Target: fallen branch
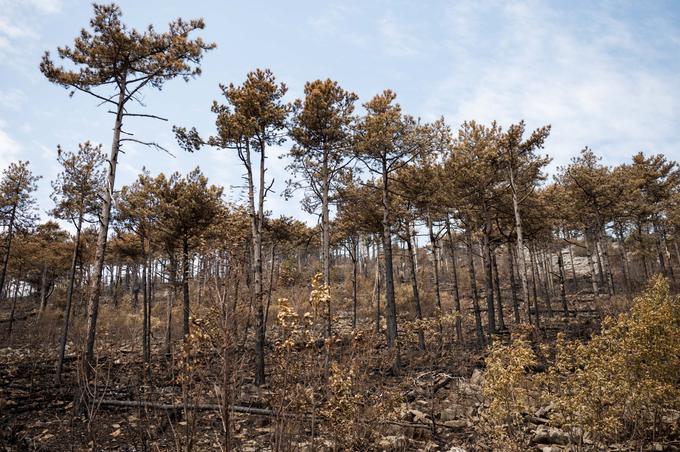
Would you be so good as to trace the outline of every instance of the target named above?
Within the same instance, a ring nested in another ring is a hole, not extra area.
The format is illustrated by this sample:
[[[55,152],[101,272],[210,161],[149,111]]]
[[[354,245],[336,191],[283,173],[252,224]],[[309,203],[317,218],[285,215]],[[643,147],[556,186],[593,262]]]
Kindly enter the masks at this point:
[[[168,404],[156,402],[144,401],[102,399],[99,405],[106,406],[135,407],[139,407],[162,410],[173,411],[177,411],[185,409],[204,411],[218,411],[223,409],[219,404],[190,404],[185,406],[184,404]],[[229,407],[230,412],[267,416],[275,416],[276,414],[273,410],[267,409],[243,406],[234,405]]]

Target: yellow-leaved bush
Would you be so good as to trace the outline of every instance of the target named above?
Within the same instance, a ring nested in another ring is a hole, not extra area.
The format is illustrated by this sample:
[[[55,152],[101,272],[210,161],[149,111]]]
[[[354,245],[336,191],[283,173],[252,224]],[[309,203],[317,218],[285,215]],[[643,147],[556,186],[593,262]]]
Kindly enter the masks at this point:
[[[486,360],[487,369],[482,392],[488,404],[482,415],[484,422],[480,426],[485,434],[489,434],[490,439],[502,443],[507,441],[520,442],[524,441],[523,414],[530,410],[535,385],[531,375],[527,373],[529,367],[536,364],[536,357],[526,337],[520,336],[509,345],[505,345],[497,341],[491,348],[489,355]]]
[[[506,432],[511,432],[523,413],[528,413],[538,404],[551,405],[550,423],[570,434],[572,443],[583,444],[585,434],[593,441],[633,441],[642,443],[678,433],[677,417],[680,406],[680,297],[670,295],[668,283],[663,277],[654,277],[644,294],[636,298],[630,311],[613,318],[605,319],[600,333],[593,336],[589,342],[568,341],[562,336],[558,337],[554,361],[543,374],[538,375],[525,372],[527,366],[533,363],[533,351],[524,339],[515,340],[511,346],[494,345],[487,360],[487,372],[484,393],[489,407],[485,411],[489,420]],[[526,397],[532,393],[537,395],[531,400]]]

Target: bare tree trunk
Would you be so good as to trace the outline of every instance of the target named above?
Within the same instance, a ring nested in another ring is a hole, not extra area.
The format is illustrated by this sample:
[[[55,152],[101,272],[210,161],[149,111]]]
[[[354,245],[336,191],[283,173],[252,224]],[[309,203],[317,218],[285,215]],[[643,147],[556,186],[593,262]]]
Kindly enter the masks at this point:
[[[383,215],[382,219],[383,235],[382,233],[385,275],[386,312],[387,334],[387,344],[389,349],[393,349],[395,354],[393,366],[393,372],[397,375],[401,366],[397,327],[396,306],[393,270],[392,245],[392,236],[390,218],[390,203],[388,185],[387,163],[383,160],[383,172],[382,203]]]
[[[375,246],[376,250],[375,256],[376,256],[375,292],[376,296],[375,323],[375,330],[376,334],[380,334],[380,327],[381,309],[380,305],[381,299],[381,288],[382,282],[381,278],[380,251],[380,246],[378,241]]]
[[[615,294],[614,284],[611,269],[609,262],[608,251],[608,244],[606,241],[602,243],[601,233],[600,236],[596,243],[599,252],[602,256],[602,262],[604,274],[606,280],[606,284],[609,297]]]
[[[416,313],[416,317],[419,321],[423,319],[417,280],[417,276],[415,264],[415,251],[412,242],[411,227],[408,223],[406,227],[408,232],[407,247],[410,266],[410,278],[412,287],[413,299]],[[424,351],[425,348],[425,341],[423,328],[418,330],[418,336],[419,348]]]
[[[510,281],[512,302],[513,308],[514,320],[515,324],[520,323],[520,314],[519,303],[517,295],[517,291],[515,278],[514,259],[513,255],[512,246],[508,240],[507,249],[508,269]]]
[[[94,347],[99,304],[101,293],[101,284],[107,241],[112,201],[120,142],[120,137],[122,126],[125,100],[126,96],[126,80],[127,74],[124,73],[120,79],[119,94],[111,151],[109,161],[106,187],[102,194],[102,205],[99,218],[100,224],[95,254],[94,273],[91,283],[91,292],[88,302],[88,318],[87,337],[85,355],[86,372],[90,375],[94,358]]]
[[[18,295],[19,289],[21,284],[20,277],[22,273],[22,268],[20,265],[19,269],[17,279],[15,283],[14,291],[14,295],[13,295],[11,308],[7,336],[11,337],[15,315],[16,306]]]
[[[493,250],[491,256],[494,278],[494,285],[496,298],[498,318],[498,326],[499,330],[506,330],[502,303],[500,283],[500,277],[497,264],[496,252]]]
[[[452,271],[452,275],[454,308],[454,312],[456,315],[455,325],[457,341],[461,344],[463,339],[462,328],[462,315],[458,281],[456,256],[455,251],[455,244],[452,237],[449,219],[447,215],[446,222],[447,234],[449,243]]]
[[[59,354],[56,372],[56,383],[60,384],[66,345],[67,341],[74,287],[75,280],[76,268],[80,251],[80,237],[83,219],[82,212],[79,217],[76,233],[74,247],[72,255],[71,265],[69,271],[69,281],[67,291],[67,295],[66,304],[64,310],[64,315],[62,331],[60,342]]]
[[[489,218],[489,214],[487,211],[482,240],[482,256],[484,268],[484,277],[487,312],[487,317],[488,337],[490,342],[493,335],[496,331],[495,314],[493,287],[493,270],[490,240],[491,227]]]
[[[430,214],[427,218],[429,237],[432,250],[433,273],[436,305],[440,316],[442,313],[439,267],[438,244],[433,228],[433,224]],[[438,325],[439,331],[439,349],[441,350],[443,346],[443,327],[440,320]]]
[[[480,347],[483,347],[485,343],[479,303],[474,264],[474,261],[472,237],[470,230],[466,227],[465,231],[466,239],[468,263],[468,267],[470,283],[471,298],[473,303],[473,307],[475,319],[477,337]]]
[[[535,317],[536,321],[535,324],[537,328],[540,327],[540,313],[538,301],[537,290],[537,278],[538,278],[534,255],[533,246],[529,246],[529,254],[531,271],[533,295],[533,302],[535,310]]]
[[[2,269],[0,276],[0,301],[3,297],[3,293],[5,286],[6,277],[7,273],[9,258],[11,253],[11,247],[13,236],[14,228],[14,224],[16,219],[16,215],[17,203],[14,203],[11,211],[9,223],[7,225],[7,230],[5,242],[5,251],[3,256]]]
[[[661,235],[658,224],[654,221],[652,224],[654,230],[655,244],[656,249],[658,258],[659,266],[659,271],[663,276],[668,276],[665,260],[664,254],[662,250],[661,241]]]
[[[564,316],[567,317],[568,315],[568,308],[566,296],[565,285],[565,275],[563,255],[562,250],[558,250],[558,262],[559,274],[560,296],[561,300],[563,309]]]
[[[544,277],[542,282],[548,310],[548,316],[553,317],[554,315],[552,307],[552,297],[550,284],[551,274],[549,271],[545,257],[543,251],[537,252],[534,246],[534,253],[537,259],[540,260],[543,271]],[[540,280],[540,269],[537,268],[539,277]],[[538,262],[536,263],[538,268]]]
[[[143,259],[142,267],[143,311],[143,326],[142,339],[143,359],[147,366],[150,362],[150,333],[149,329],[150,321],[149,323],[150,311],[149,286],[148,263],[149,259],[146,247],[145,238],[143,233],[140,238],[141,242],[142,259]]]
[[[617,241],[619,245],[620,250],[621,262],[621,267],[626,293],[630,295],[631,291],[631,283],[629,273],[627,254],[625,243],[623,236],[623,232],[618,228],[615,228]]]
[[[590,241],[587,232],[584,236],[585,240],[587,259],[591,275],[592,289],[595,297],[599,296],[599,289],[595,267],[592,256],[592,249]]]
[[[351,243],[353,248],[352,259],[352,308],[353,312],[352,323],[352,330],[356,329],[357,325],[357,311],[358,291],[359,257],[360,247],[358,238]]]
[[[528,323],[531,323],[531,310],[529,298],[529,292],[527,280],[527,273],[525,259],[522,223],[517,192],[514,177],[514,172],[511,164],[509,166],[509,176],[512,198],[517,240],[517,251],[518,271],[520,278],[522,291],[522,295],[527,307],[527,319]]]
[[[609,293],[609,288],[606,281],[602,259],[599,241],[599,233],[594,235],[594,248],[593,250],[595,254],[599,280],[599,285],[602,289],[606,287]]]
[[[265,143],[260,142],[260,157],[259,178],[258,201],[257,214],[254,231],[254,250],[253,254],[254,270],[254,286],[256,317],[256,369],[255,384],[259,386],[265,383],[265,349],[264,351],[265,339],[264,310],[262,283],[263,268],[262,263],[262,231],[264,220],[264,205],[265,193],[267,189],[265,185],[265,173],[266,169],[265,160]]]
[[[572,274],[572,281],[573,287],[572,289],[574,293],[578,293],[578,282],[574,263],[572,245],[568,243],[568,249],[570,261],[570,265]]]
[[[177,262],[174,251],[170,251],[169,256],[169,285],[166,302],[166,317],[165,340],[165,351],[166,355],[170,356],[172,352],[172,312],[176,295],[176,284]]]
[[[265,312],[265,317],[264,321],[265,329],[265,333],[267,327],[269,311],[271,303],[272,297],[273,288],[274,280],[275,258],[276,252],[276,243],[272,242],[270,250],[271,254],[270,261],[270,269],[269,282],[267,294],[267,302]]]

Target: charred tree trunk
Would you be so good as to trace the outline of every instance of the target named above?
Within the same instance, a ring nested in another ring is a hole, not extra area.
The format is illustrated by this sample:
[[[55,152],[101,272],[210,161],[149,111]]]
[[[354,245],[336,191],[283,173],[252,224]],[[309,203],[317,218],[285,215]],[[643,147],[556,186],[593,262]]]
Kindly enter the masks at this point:
[[[510,242],[508,242],[507,249],[508,269],[510,281],[512,302],[513,307],[514,321],[516,324],[521,321],[520,316],[520,311],[515,278],[514,259],[513,255],[512,246]]]
[[[470,284],[470,289],[473,306],[478,343],[482,348],[485,343],[479,303],[474,262],[472,235],[470,231],[467,227],[465,230],[467,251],[468,265]]]
[[[454,312],[456,315],[455,325],[457,341],[461,344],[463,339],[462,328],[462,319],[461,304],[459,290],[456,258],[455,249],[455,245],[451,231],[449,219],[447,215],[446,222],[447,234],[448,238],[450,253],[452,272],[452,286],[454,306]]]
[[[498,269],[496,254],[495,249],[491,255],[494,277],[494,286],[497,306],[498,320],[498,328],[501,330],[506,330],[502,302],[500,282],[500,277]]]
[[[417,280],[417,275],[415,263],[415,252],[412,240],[410,223],[406,226],[408,233],[407,246],[410,269],[410,277],[412,289],[413,299],[416,314],[416,318],[419,320],[423,319]],[[425,342],[424,333],[422,328],[418,330],[418,336],[419,348],[424,351],[425,348]]]
[[[69,275],[66,304],[64,310],[64,315],[62,331],[60,342],[59,354],[56,372],[56,380],[57,384],[61,384],[61,376],[63,365],[70,321],[71,310],[75,280],[77,262],[78,262],[80,251],[80,237],[83,219],[82,213],[79,217],[77,225],[73,252],[72,253],[71,265],[69,271]]]

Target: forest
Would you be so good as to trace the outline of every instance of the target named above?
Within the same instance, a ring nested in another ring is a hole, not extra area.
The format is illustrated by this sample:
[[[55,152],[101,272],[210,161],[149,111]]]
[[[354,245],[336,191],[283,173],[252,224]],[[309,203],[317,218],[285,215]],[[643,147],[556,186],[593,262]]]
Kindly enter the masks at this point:
[[[607,166],[594,148],[575,149],[571,162],[550,172],[550,124],[530,131],[523,120],[507,125],[470,120],[453,127],[442,118],[428,123],[403,111],[391,89],[364,100],[331,79],[307,81],[301,98],[289,102],[286,87],[269,69],[254,69],[241,81],[228,81],[215,88],[216,100],[203,102],[213,115],[215,124],[171,124],[176,149],[145,141],[125,126],[130,118],[166,121],[146,108],[142,95],[178,78],[188,82],[201,75],[201,61],[216,45],[194,36],[204,28],[204,21],[177,19],[164,30],[127,28],[117,5],[96,5],[89,25],[71,43],[43,55],[39,72],[65,95],[93,97],[112,126],[111,148],[83,139],[77,149],[54,148],[59,174],[51,183],[51,218],[40,219],[35,193],[40,177],[24,159],[3,167],[0,184],[0,443],[8,450],[446,450],[680,450],[680,182],[680,165],[670,157],[644,150],[617,166]],[[185,173],[141,173],[132,184],[116,185],[116,173],[127,143],[149,148],[148,158],[164,158],[176,152],[202,153],[210,149],[237,155],[243,179],[209,181],[199,167]],[[317,225],[268,211],[273,193],[269,168],[283,163],[271,153],[279,147],[287,150],[287,198],[302,193],[300,210],[318,217]],[[224,186],[242,184],[242,199],[227,202]]]

